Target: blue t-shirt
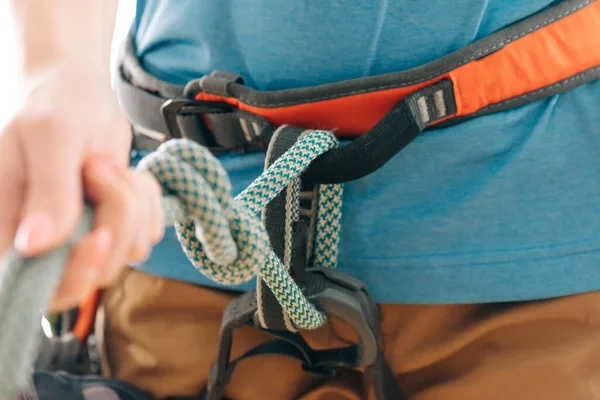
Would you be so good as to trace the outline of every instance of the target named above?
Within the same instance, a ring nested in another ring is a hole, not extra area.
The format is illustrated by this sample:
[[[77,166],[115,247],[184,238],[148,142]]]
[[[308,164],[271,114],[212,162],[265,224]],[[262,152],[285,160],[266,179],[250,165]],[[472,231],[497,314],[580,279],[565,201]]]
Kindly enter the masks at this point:
[[[600,81],[595,82],[517,109],[486,116],[439,130],[425,132],[376,173],[345,186],[339,268],[366,282],[378,302],[439,303],[484,302],[543,298],[600,289]],[[553,4],[551,0],[362,1],[346,0],[314,1],[255,0],[251,1],[140,0],[133,35],[142,64],[151,74],[174,83],[183,83],[218,69],[243,74],[248,85],[262,91],[295,88],[404,70],[435,60]],[[194,268],[181,251],[172,229],[154,250],[151,259],[138,267],[150,273],[205,285],[215,285]],[[263,154],[226,155],[220,158],[231,176],[236,194],[263,171]],[[250,288],[253,282],[235,289]]]

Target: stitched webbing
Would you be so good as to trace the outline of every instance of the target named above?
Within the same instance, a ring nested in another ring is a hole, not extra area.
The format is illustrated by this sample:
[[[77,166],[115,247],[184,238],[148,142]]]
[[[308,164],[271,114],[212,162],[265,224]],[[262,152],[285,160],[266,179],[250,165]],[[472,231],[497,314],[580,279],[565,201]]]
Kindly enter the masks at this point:
[[[310,303],[270,248],[267,235],[257,215],[266,204],[305,170],[316,157],[336,147],[338,143],[333,134],[323,131],[312,131],[296,144],[235,199],[230,196],[231,186],[227,174],[219,162],[206,148],[185,139],[169,141],[141,161],[138,168],[152,172],[164,188],[163,204],[168,225],[175,224],[178,237],[187,256],[196,268],[213,280],[225,284],[237,284],[248,280],[258,274],[269,287],[296,326],[305,329],[315,329],[325,322],[326,316]],[[39,310],[45,310],[57,286],[67,261],[70,245],[66,245],[51,253],[35,259],[24,259],[12,251],[0,263],[0,317],[5,328],[0,331],[0,398],[10,398],[27,389],[28,378],[38,346],[39,324]],[[78,237],[91,227],[91,216],[87,213],[80,227]],[[328,245],[325,239],[317,242],[315,252]],[[336,210],[329,210],[324,215],[335,215]]]
[[[271,248],[299,285],[304,284],[297,274],[298,263],[304,264],[304,257],[302,252],[293,252],[292,242],[297,246],[302,246],[301,240],[293,240],[294,225],[299,221],[298,205],[299,179],[297,178],[266,205],[262,212],[262,221],[269,236]],[[276,298],[262,280],[258,278],[256,287],[257,301],[256,324],[265,329],[295,331],[296,329],[285,312],[283,312]],[[273,133],[265,154],[265,170],[286,152],[301,136],[305,131],[301,128],[286,126],[281,126]]]
[[[304,271],[308,266],[328,268],[335,268],[337,263],[337,251],[340,234],[342,185],[310,185],[303,184],[300,177],[296,178],[263,209],[263,222],[266,230],[270,236],[271,248],[294,278],[301,286],[305,286],[303,280]],[[258,318],[257,322],[263,329],[296,331],[296,327],[291,321],[286,311],[282,309],[277,298],[265,287],[261,279],[257,282]],[[296,127],[282,126],[272,136],[266,153],[265,168],[268,168],[282,156],[305,135],[311,132]],[[313,247],[316,252],[313,257]]]

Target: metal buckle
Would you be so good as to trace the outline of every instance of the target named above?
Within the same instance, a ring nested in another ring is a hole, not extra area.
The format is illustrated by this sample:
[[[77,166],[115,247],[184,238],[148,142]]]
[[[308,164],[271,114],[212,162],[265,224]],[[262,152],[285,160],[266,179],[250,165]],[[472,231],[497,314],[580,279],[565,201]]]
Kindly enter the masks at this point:
[[[204,120],[200,118],[203,114],[222,113],[232,112],[234,107],[226,103],[222,103],[192,100],[184,98],[173,98],[164,102],[160,109],[164,121],[171,138],[188,138],[197,142],[208,148],[214,152],[224,152],[235,149],[227,149],[217,145],[214,135],[208,128]],[[201,132],[182,132],[178,123],[177,118],[183,116],[190,116],[195,115],[199,117],[198,120],[201,127]]]

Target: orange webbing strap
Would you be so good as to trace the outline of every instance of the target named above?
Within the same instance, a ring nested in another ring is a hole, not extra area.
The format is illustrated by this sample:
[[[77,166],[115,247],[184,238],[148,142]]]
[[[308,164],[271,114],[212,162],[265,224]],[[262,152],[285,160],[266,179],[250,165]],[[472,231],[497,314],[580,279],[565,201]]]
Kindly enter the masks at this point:
[[[480,110],[498,103],[506,102],[539,90],[551,91],[552,85],[558,85],[568,79],[577,79],[577,76],[600,65],[600,1],[593,1],[586,7],[545,27],[525,35],[492,54],[480,60],[473,61],[448,74],[454,83],[458,111],[457,116],[463,116],[476,113]]]
[[[99,290],[93,290],[88,295],[81,303],[79,307],[79,311],[75,325],[72,332],[75,337],[82,343],[85,344],[89,335],[92,331],[94,326],[96,313],[99,302],[101,291]]]
[[[458,120],[515,107],[561,92],[598,78],[600,74],[600,1],[579,1],[567,0],[554,7],[457,52],[468,57],[457,63],[455,54],[412,71],[388,75],[385,85],[377,86],[377,78],[366,78],[349,82],[346,94],[323,95],[328,85],[313,88],[315,96],[305,95],[312,88],[296,90],[301,101],[294,101],[293,90],[261,93],[234,83],[228,85],[228,95],[210,94],[200,85],[203,90],[195,94],[195,100],[228,103],[242,110],[264,117],[275,126],[287,124],[312,129],[332,129],[344,136],[357,136],[369,130],[399,102],[411,93],[445,79],[453,81],[456,112],[441,120],[432,120],[431,126],[449,119]],[[398,78],[399,83],[389,83],[389,76]],[[339,92],[340,85],[332,84],[331,90]],[[455,67],[449,70],[443,65],[453,62]],[[370,80],[371,84],[363,84]]]

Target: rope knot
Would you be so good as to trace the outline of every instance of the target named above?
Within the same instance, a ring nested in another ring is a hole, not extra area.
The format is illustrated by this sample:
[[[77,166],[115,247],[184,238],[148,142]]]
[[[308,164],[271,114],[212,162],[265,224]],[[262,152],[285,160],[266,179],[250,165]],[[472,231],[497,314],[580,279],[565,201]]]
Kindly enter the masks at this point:
[[[138,169],[145,170],[153,174],[163,187],[165,198],[164,208],[168,222],[174,224],[178,238],[186,255],[193,265],[213,280],[223,284],[236,285],[247,281],[256,275],[256,268],[265,264],[270,246],[268,236],[258,217],[241,203],[234,200],[231,195],[231,184],[227,173],[217,158],[207,148],[184,138],[163,143],[158,149],[141,160]]]
[[[208,149],[188,139],[175,139],[164,143],[158,149],[141,160],[137,168],[152,173],[161,184],[164,192],[163,201],[167,224],[174,224],[178,238],[187,257],[195,267],[212,280],[227,285],[236,285],[247,281],[258,274],[270,289],[295,326],[306,329],[315,329],[325,322],[326,316],[311,304],[272,249],[267,233],[259,218],[260,211],[286,187],[297,179],[316,157],[340,145],[333,133],[326,131],[306,131],[305,135],[248,187],[235,198],[231,197],[231,184],[227,174],[220,162]],[[341,200],[341,185],[324,185],[321,197],[330,199],[328,208],[322,211],[323,217],[331,211],[330,222],[333,228],[328,230],[322,225],[325,218],[317,223],[316,249],[334,266],[339,236],[339,223]]]

